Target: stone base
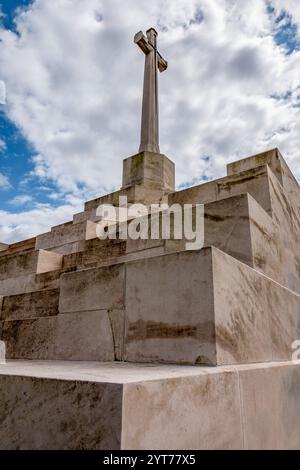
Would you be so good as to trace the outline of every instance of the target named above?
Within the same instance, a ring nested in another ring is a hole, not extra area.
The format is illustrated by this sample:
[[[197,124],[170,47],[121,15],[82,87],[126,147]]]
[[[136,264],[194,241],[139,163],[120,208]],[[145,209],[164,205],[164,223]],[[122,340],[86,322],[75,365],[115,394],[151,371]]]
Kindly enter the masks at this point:
[[[151,449],[155,450],[208,449],[300,449],[300,363],[266,363],[213,368],[181,366],[143,365],[119,363],[36,361],[9,361],[0,367],[0,449],[121,449],[125,450]]]
[[[123,161],[123,182],[122,187],[125,188],[135,185],[144,185],[152,188],[153,189],[160,189],[166,192],[170,192],[175,190],[175,166],[173,162],[164,155],[156,153],[143,151],[136,155],[129,157]]]

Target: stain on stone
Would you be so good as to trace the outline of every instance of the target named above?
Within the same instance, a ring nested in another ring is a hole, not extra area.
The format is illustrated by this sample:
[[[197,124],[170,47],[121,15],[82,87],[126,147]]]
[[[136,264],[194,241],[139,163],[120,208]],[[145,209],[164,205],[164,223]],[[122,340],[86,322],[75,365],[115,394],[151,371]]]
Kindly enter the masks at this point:
[[[214,322],[210,321],[204,322],[194,325],[185,325],[171,324],[160,322],[138,320],[138,321],[129,325],[128,334],[127,338],[128,342],[142,341],[155,338],[166,339],[189,338],[194,338],[200,340],[211,342],[214,338]]]

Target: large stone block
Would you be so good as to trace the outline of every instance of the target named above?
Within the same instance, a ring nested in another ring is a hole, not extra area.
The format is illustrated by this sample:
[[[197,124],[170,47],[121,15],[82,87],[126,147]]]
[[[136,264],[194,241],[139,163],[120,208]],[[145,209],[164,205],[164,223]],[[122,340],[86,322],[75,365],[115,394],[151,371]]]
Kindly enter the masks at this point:
[[[59,287],[60,270],[58,271],[52,271],[48,273],[34,274],[28,274],[11,278],[0,280],[0,295],[7,296],[33,292],[45,289],[54,289]]]
[[[4,321],[13,320],[19,320],[43,317],[57,315],[58,313],[59,289],[47,290],[29,293],[3,297],[2,306],[0,309],[0,320]]]
[[[62,264],[62,256],[58,254],[49,252],[42,250],[37,250],[22,254],[16,254],[0,258],[0,280],[31,274],[35,274],[44,273],[56,270],[60,268]]]
[[[117,260],[126,253],[126,241],[112,240],[102,241],[97,238],[85,242],[84,250],[63,257],[63,270],[68,270],[74,267],[81,269],[91,267],[96,267],[109,259],[111,263],[119,261]]]
[[[142,185],[149,186],[153,188],[163,189],[164,191],[169,192],[174,191],[175,187],[175,164],[164,155],[148,152],[142,152],[129,158],[128,158],[123,161],[123,188],[129,187],[135,185]]]
[[[7,359],[54,360],[74,360],[107,361],[122,360],[123,356],[124,321],[124,311],[119,310],[84,312],[58,315],[49,317],[12,321],[0,321],[0,338],[6,345],[6,355]]]
[[[184,190],[171,193],[168,197],[170,206],[175,203],[184,204],[204,204],[216,201],[230,197],[248,193],[270,214],[272,211],[270,195],[268,166],[264,165],[259,167],[247,170],[240,173],[228,176],[196,186]]]
[[[126,360],[133,362],[160,362],[220,365],[290,359],[292,341],[300,337],[300,297],[272,280],[213,247],[196,252],[184,252],[128,263],[126,283]]]
[[[137,383],[128,383],[124,384],[122,442],[122,449],[131,450],[139,450],[154,449],[158,450],[173,449],[180,450],[199,449],[206,450],[211,449],[234,450],[243,448],[239,388],[238,381],[235,371],[227,371],[216,373],[204,373],[200,370],[196,376],[185,376],[183,371],[182,377],[148,381]]]
[[[300,363],[287,365],[281,364],[273,364],[268,367],[262,366],[241,367],[239,374],[243,408],[244,430],[244,438],[245,448],[251,450],[300,450],[300,422],[299,418],[300,414]]]
[[[133,362],[144,362],[197,363],[217,364],[216,353],[213,302],[213,280],[211,256],[210,249],[192,253],[188,252],[141,260],[127,264],[126,273],[126,360]]]
[[[59,307],[60,313],[77,312],[84,311],[101,310],[124,309],[125,270],[124,265],[120,264],[101,268],[90,269],[64,274],[61,278],[61,289]]]
[[[56,347],[55,341],[56,339],[56,334],[57,316],[51,316],[42,318],[24,320],[10,321],[4,321],[0,322],[0,339],[6,344],[6,355],[7,359],[31,359],[44,360],[55,359]]]
[[[0,380],[0,450],[74,450],[91,449],[95,450],[120,449],[121,436],[122,400],[122,385],[110,383],[94,383],[89,381],[79,380],[42,379],[37,377],[16,377],[1,375]]]
[[[286,449],[300,449],[299,393],[300,363],[270,363],[210,368],[205,367],[169,366],[116,363],[37,361],[10,361],[0,366],[0,449],[74,449],[171,450]]]

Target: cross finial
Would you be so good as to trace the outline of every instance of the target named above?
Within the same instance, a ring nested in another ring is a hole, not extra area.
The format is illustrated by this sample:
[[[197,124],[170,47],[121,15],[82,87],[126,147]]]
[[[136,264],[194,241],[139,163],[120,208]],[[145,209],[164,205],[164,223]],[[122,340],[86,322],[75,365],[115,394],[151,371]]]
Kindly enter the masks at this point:
[[[145,61],[144,84],[143,97],[142,116],[140,152],[145,151],[160,153],[159,144],[159,128],[158,105],[158,95],[157,68],[161,72],[165,71],[168,65],[167,62],[160,54],[157,50],[157,40],[158,32],[153,28],[150,28],[146,33],[146,37],[141,30],[135,36],[134,41],[145,54]]]

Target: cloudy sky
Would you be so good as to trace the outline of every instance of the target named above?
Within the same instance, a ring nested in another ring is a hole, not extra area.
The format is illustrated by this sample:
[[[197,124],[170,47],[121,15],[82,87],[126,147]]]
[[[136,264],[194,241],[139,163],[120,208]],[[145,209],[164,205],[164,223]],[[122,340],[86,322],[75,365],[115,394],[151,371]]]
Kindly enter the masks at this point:
[[[177,169],[177,188],[199,183],[224,175],[226,163],[278,146],[299,179],[300,175],[300,0],[52,0],[0,0],[0,242],[12,242],[46,231],[51,226],[71,219],[72,213],[81,211],[84,201],[119,188],[121,181],[122,159],[136,153],[138,149],[143,71],[143,53],[132,43],[135,32],[154,26],[159,32],[159,49],[169,63],[169,70],[160,76],[161,151],[175,161]]]

